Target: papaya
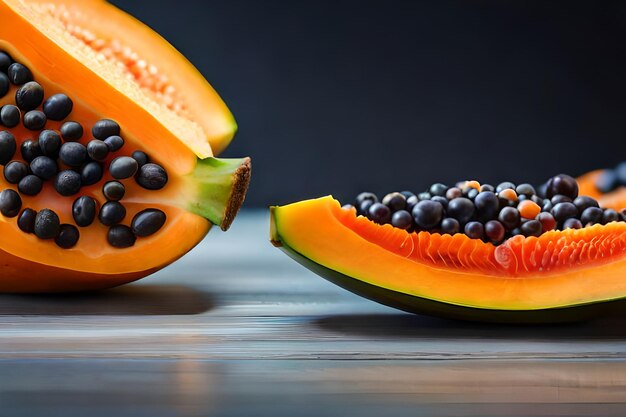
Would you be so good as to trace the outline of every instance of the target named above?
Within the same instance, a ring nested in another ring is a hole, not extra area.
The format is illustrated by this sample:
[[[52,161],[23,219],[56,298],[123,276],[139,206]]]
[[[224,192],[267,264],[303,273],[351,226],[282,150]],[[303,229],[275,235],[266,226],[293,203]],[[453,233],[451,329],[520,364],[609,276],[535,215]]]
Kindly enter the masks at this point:
[[[578,195],[577,183],[571,176],[559,175],[548,181],[548,195],[541,197],[530,184],[515,185],[507,181],[495,187],[473,181],[463,182],[451,187],[436,183],[424,193],[398,192],[388,194],[380,201],[372,193],[361,193],[353,205],[342,205],[331,196],[271,207],[270,241],[294,260],[330,281],[363,297],[409,312],[470,321],[513,323],[552,323],[584,320],[603,314],[620,312],[626,303],[626,216],[611,209],[602,209],[593,198]]]
[[[0,292],[48,292],[94,290],[116,286],[147,276],[180,258],[204,238],[213,225],[227,231],[243,202],[250,179],[250,158],[222,159],[214,156],[226,147],[236,132],[236,122],[223,101],[193,65],[165,40],[136,19],[102,0],[0,0],[0,166]]]
[[[621,210],[626,208],[626,162],[623,162],[613,169],[600,169],[591,171],[577,178],[581,188],[581,192],[598,200],[603,207],[612,208],[616,210]]]

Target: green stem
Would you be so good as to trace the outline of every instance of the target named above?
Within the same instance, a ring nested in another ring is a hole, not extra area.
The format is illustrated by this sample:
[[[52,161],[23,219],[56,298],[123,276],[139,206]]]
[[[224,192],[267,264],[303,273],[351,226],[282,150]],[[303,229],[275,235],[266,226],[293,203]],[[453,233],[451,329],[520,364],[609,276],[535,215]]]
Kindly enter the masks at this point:
[[[194,198],[187,203],[188,210],[205,218],[223,230],[227,230],[230,226],[242,204],[249,184],[251,173],[251,165],[250,158],[232,159],[220,159],[211,157],[199,161],[193,173],[186,176],[189,186],[195,189]]]

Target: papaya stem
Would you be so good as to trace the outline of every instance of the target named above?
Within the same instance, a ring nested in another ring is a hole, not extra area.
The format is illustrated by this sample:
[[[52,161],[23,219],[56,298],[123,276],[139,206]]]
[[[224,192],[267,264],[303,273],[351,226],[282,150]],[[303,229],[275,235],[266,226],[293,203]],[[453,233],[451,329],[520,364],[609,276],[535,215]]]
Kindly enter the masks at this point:
[[[224,231],[229,228],[242,205],[247,191],[251,176],[251,158],[229,159],[210,157],[199,161],[193,172],[187,176],[187,179],[196,190],[195,197],[188,202],[187,209],[192,212],[206,218],[212,223],[219,226]]]

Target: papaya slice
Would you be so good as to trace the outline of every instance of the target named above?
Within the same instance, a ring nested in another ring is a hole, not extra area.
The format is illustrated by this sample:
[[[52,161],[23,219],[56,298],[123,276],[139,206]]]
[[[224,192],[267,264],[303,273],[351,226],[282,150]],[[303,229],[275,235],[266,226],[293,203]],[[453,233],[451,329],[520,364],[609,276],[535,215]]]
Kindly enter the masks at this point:
[[[605,172],[605,170],[597,170],[591,171],[579,177],[578,181],[581,193],[597,199],[602,207],[610,208],[620,211],[618,210],[626,209],[626,186],[618,185],[608,192],[602,192],[598,187],[598,183]]]
[[[334,283],[366,298],[410,312],[474,321],[532,323],[574,321],[622,308],[626,298],[626,222],[599,224],[578,229],[553,230],[536,237],[515,236],[497,245],[461,234],[450,235],[425,231],[408,232],[388,224],[380,225],[363,216],[358,216],[354,208],[342,208],[338,201],[329,196],[271,208],[271,241],[296,261]]]
[[[234,119],[216,92],[181,54],[151,29],[102,0],[0,0],[0,130],[0,164],[4,166],[0,182],[0,292],[40,292],[85,290],[106,288],[144,277],[181,257],[203,239],[213,224],[227,230],[243,202],[250,177],[250,158],[219,159],[212,156],[226,146],[236,131]],[[27,216],[26,208],[37,214],[37,222]],[[123,196],[114,196],[115,187],[123,189]],[[89,200],[87,205],[78,203],[79,198]],[[104,184],[115,184],[108,191]]]

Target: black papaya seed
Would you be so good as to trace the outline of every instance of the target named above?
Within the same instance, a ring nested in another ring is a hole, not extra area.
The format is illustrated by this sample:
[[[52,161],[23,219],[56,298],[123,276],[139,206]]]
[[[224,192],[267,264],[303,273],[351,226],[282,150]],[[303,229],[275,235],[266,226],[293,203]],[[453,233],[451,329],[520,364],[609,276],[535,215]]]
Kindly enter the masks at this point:
[[[518,228],[520,224],[521,217],[519,212],[517,208],[511,207],[503,207],[498,216],[498,220],[508,231]]]
[[[390,222],[391,218],[391,210],[385,205],[381,203],[373,203],[369,208],[367,213],[367,217],[371,220],[379,224],[385,224]]]
[[[441,223],[441,232],[445,234],[454,235],[460,232],[460,224],[457,219],[451,218],[444,218]]]
[[[94,222],[96,216],[97,210],[97,204],[96,200],[88,196],[81,196],[75,200],[73,204],[72,209],[73,218],[77,226],[82,227],[86,227],[90,225]]]
[[[523,223],[520,227],[523,235],[527,237],[531,236],[535,236],[537,237],[541,235],[543,227],[541,222],[538,220],[530,220]]]
[[[602,223],[603,214],[603,210],[598,207],[588,207],[581,213],[580,217],[581,223],[584,225]]]
[[[499,208],[499,202],[498,198],[494,192],[488,191],[483,191],[478,193],[474,200],[474,203],[476,207],[476,213],[479,219],[483,221],[491,220],[495,218],[498,212]]]
[[[536,194],[535,188],[530,184],[526,183],[525,183],[518,185],[516,188],[516,192],[519,196],[524,195],[530,198],[531,197]]]
[[[406,207],[406,197],[398,192],[393,192],[384,196],[382,200],[382,204],[386,206],[393,212],[400,210],[404,210]]]
[[[107,235],[107,239],[109,243],[114,247],[119,248],[125,248],[130,247],[134,245],[136,241],[136,237],[128,226],[122,225],[115,225],[110,228]]]
[[[146,209],[134,215],[131,225],[132,232],[138,237],[146,237],[152,235],[162,228],[166,220],[166,216],[163,211],[156,209]]]
[[[363,192],[359,194],[358,194],[355,200],[355,207],[359,207],[364,201],[370,201],[373,203],[378,202],[378,199],[376,195],[370,192]]]
[[[80,143],[76,142],[64,142],[60,149],[59,157],[64,164],[74,167],[79,167],[85,163],[88,156],[86,147]]]
[[[408,211],[404,210],[401,210],[394,212],[391,218],[391,223],[394,227],[406,230],[410,228],[413,224],[413,220],[412,216]]]
[[[57,214],[53,211],[49,209],[43,209],[38,212],[35,219],[35,223],[34,232],[37,237],[41,239],[53,239],[57,237],[59,233],[60,229],[60,220]]]
[[[562,229],[564,230],[567,229],[579,229],[583,227],[582,222],[579,220],[575,218],[568,218],[568,219],[564,221]]]
[[[5,166],[4,171],[4,177],[7,182],[13,184],[18,184],[23,178],[29,174],[29,169],[28,165],[24,162],[20,161],[11,161]]]
[[[20,148],[22,159],[29,163],[33,161],[37,157],[43,155],[39,146],[39,142],[31,139],[28,139],[22,143]]]
[[[3,98],[8,92],[10,88],[10,84],[8,76],[4,73],[0,72],[0,98]]]
[[[80,123],[73,121],[67,121],[61,126],[60,131],[62,138],[66,141],[77,141],[81,139],[84,133],[82,125]]]
[[[124,145],[124,141],[121,137],[117,135],[114,135],[104,139],[104,143],[108,146],[110,152],[115,152],[121,149]]]
[[[461,225],[463,225],[471,219],[475,212],[475,208],[474,203],[469,199],[464,197],[460,197],[454,199],[449,202],[447,211],[447,215],[458,220]]]
[[[579,213],[583,213],[587,208],[592,207],[599,207],[599,203],[594,199],[590,197],[586,196],[580,196],[573,200],[573,204],[575,205],[578,210]]]
[[[103,141],[96,139],[90,141],[87,145],[87,152],[90,158],[96,161],[104,161],[107,157],[109,153],[109,149],[107,145]]]
[[[406,209],[410,214],[412,211],[415,206],[419,201],[418,197],[416,195],[412,195],[412,196],[407,197],[406,202]]]
[[[429,193],[433,196],[445,196],[446,193],[449,188],[447,185],[440,183],[435,183],[434,185],[433,183],[429,189]]]
[[[421,228],[426,230],[431,229],[439,225],[443,217],[444,212],[444,208],[440,203],[429,200],[423,200],[416,204],[412,211],[412,215],[417,225]]]
[[[45,156],[39,156],[34,159],[30,164],[31,171],[43,180],[47,180],[53,177],[57,174],[58,170],[57,164],[54,160],[49,157]]]
[[[516,189],[516,185],[511,182],[502,182],[496,186],[496,192],[498,193],[506,189],[511,189],[515,190]]]
[[[503,240],[506,232],[505,227],[497,220],[491,220],[486,222],[484,228],[486,237],[494,243],[497,243]]]
[[[76,194],[80,191],[82,183],[81,180],[81,175],[77,172],[73,170],[64,170],[59,172],[55,179],[54,184],[55,189],[60,195],[65,196],[71,196]]]
[[[23,126],[30,130],[35,131],[43,129],[47,122],[47,118],[43,112],[38,110],[31,110],[24,114],[23,121]]]
[[[92,161],[82,166],[80,172],[82,185],[87,186],[95,184],[101,180],[103,176],[103,171],[101,166],[98,162]]]
[[[23,232],[28,233],[34,233],[35,221],[37,213],[34,209],[26,208],[20,214],[17,221],[18,226]]]
[[[464,229],[464,233],[469,237],[473,239],[484,239],[484,227],[482,223],[475,221],[470,221],[465,225]]]
[[[63,94],[55,94],[46,99],[46,100],[43,104],[43,111],[46,115],[49,120],[60,121],[68,117],[71,112],[73,108],[73,102],[67,95]]]
[[[6,131],[0,131],[0,165],[6,165],[12,159],[16,152],[17,146],[15,138],[10,132]]]
[[[97,139],[104,140],[112,136],[120,136],[120,126],[115,121],[108,119],[103,119],[98,121],[93,125],[92,130],[92,135]]]
[[[158,165],[153,163],[148,163],[139,168],[139,173],[136,177],[136,180],[139,185],[146,189],[153,190],[157,190],[162,189],[166,185],[168,181],[168,177],[165,169]]]
[[[119,223],[123,220],[126,215],[126,209],[121,203],[113,201],[107,201],[101,208],[99,214],[99,219],[102,224],[106,226],[111,226],[115,225]]]
[[[0,194],[0,213],[4,216],[9,218],[14,217],[18,215],[20,211],[22,206],[22,202],[21,198],[17,192],[11,189],[4,189]]]
[[[55,243],[60,247],[64,249],[69,249],[75,246],[79,240],[80,234],[79,230],[73,225],[69,224],[62,224],[59,229],[59,233],[55,239]]]
[[[43,130],[39,135],[38,142],[40,151],[43,155],[48,156],[54,159],[58,158],[60,148],[62,143],[61,136],[56,131],[50,130]]]
[[[122,156],[116,158],[112,160],[109,167],[109,171],[113,178],[120,180],[129,178],[135,175],[138,169],[138,164],[136,160],[131,157],[126,156]]]
[[[19,63],[13,63],[8,67],[7,72],[8,77],[12,84],[17,85],[22,85],[28,82],[34,80],[31,72],[28,68],[23,65]]]
[[[32,196],[36,195],[41,191],[43,186],[43,182],[37,175],[29,174],[20,180],[18,184],[18,188],[19,192],[25,195]]]
[[[569,218],[574,218],[578,216],[578,210],[574,204],[569,202],[562,202],[554,205],[551,211],[551,213],[557,221],[557,222],[562,223]]]
[[[150,160],[147,154],[141,151],[134,151],[131,156],[137,161],[139,167],[140,167],[150,162]]]
[[[15,100],[16,104],[20,110],[27,111],[33,110],[37,108],[43,101],[44,95],[44,91],[41,85],[34,81],[30,81],[23,85],[16,91],[15,96]]]
[[[21,117],[21,113],[18,107],[13,105],[4,105],[0,110],[0,123],[6,127],[11,128],[17,126],[20,122]]]
[[[123,184],[117,181],[109,181],[104,184],[103,189],[103,193],[105,197],[108,201],[117,201],[121,200],[124,196],[125,192],[125,188]]]
[[[431,201],[439,202],[444,208],[445,210],[447,207],[449,202],[445,197],[439,196],[433,196],[432,198],[431,196]]]
[[[3,51],[0,51],[0,72],[2,72],[6,73],[9,67],[13,62],[13,61],[9,54]]]
[[[547,198],[551,198],[556,195],[560,194],[568,197],[573,200],[578,196],[578,184],[576,180],[572,177],[568,175],[564,174],[560,174],[553,177],[548,181],[546,190],[546,194]]]
[[[620,216],[618,212],[616,210],[612,209],[605,209],[602,218],[602,224],[606,224],[611,222],[618,221],[620,220]]]

